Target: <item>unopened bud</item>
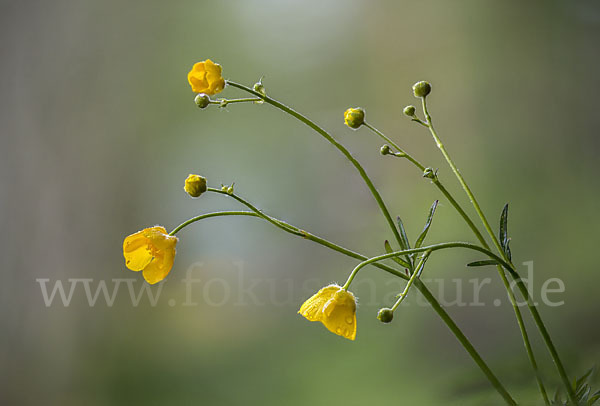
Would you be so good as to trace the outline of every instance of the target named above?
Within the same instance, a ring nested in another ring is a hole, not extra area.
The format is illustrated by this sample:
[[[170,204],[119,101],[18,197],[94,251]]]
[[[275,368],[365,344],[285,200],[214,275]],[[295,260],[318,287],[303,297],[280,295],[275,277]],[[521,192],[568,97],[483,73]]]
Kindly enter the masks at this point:
[[[381,309],[380,309],[377,315],[377,319],[384,323],[390,323],[393,319],[393,310],[389,308],[383,308]]]
[[[415,115],[416,109],[414,106],[410,105],[404,108],[403,112],[406,116],[410,117],[414,117]]]
[[[428,82],[424,81],[419,81],[413,85],[413,90],[415,97],[422,98],[426,97],[431,91],[431,86]]]
[[[184,189],[191,197],[196,198],[198,197],[207,190],[207,183],[205,178],[199,175],[189,174],[185,181]]]
[[[361,108],[348,108],[344,113],[344,118],[345,124],[349,127],[353,129],[357,129],[364,123],[365,115],[365,111]]]
[[[207,107],[210,103],[210,98],[207,94],[203,93],[198,93],[200,94],[197,94],[194,100],[198,107],[203,109]]]

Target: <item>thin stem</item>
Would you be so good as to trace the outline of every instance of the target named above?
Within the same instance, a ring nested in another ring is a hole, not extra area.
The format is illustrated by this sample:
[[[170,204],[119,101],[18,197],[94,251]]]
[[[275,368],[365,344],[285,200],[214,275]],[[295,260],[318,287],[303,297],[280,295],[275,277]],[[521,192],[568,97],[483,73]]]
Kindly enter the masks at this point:
[[[422,101],[423,111],[426,118],[426,123],[439,149],[464,190],[492,240],[495,247],[505,260],[510,263],[510,261],[501,246],[496,235],[493,231],[476,198],[466,182],[464,178],[449,155],[436,131],[427,107],[426,97],[422,97]],[[576,395],[572,387],[568,376],[556,349],[546,328],[526,288],[523,290],[520,285],[522,284],[512,262],[510,269],[515,272],[510,272],[511,276],[516,280],[521,292],[527,300],[528,307],[540,332],[567,391],[568,396],[573,403],[577,404]],[[516,314],[517,318],[523,337],[526,348],[533,368],[536,373],[536,377],[540,391],[546,402],[548,401],[537,367],[520,312],[517,307],[513,292],[504,273],[501,269],[498,269]],[[478,237],[485,247],[488,243],[483,243],[482,238]],[[465,218],[469,216],[462,216]]]
[[[437,145],[468,197],[481,220],[486,230],[493,240],[495,246],[501,254],[504,252],[499,242],[481,208],[477,200],[458,169],[446,150],[433,125],[432,120],[427,108],[426,97],[422,98],[423,111],[426,118],[426,122],[431,133]]]
[[[407,296],[409,290],[416,279],[420,277],[425,265],[425,263],[429,256],[432,251],[427,251],[422,257],[419,262],[409,280],[406,285],[404,291],[399,295],[398,299],[391,309],[393,313],[399,306],[402,302]]]
[[[503,259],[494,253],[487,249],[468,242],[446,242],[415,248],[391,252],[370,258],[362,262],[355,267],[343,287],[346,288],[350,285],[360,269],[370,264],[401,255],[406,255],[428,251],[435,251],[443,249],[456,248],[464,248],[477,251],[483,253],[491,259],[492,259],[508,269],[511,269],[510,265]]]
[[[374,132],[390,144],[407,159],[420,169],[422,172],[427,168],[423,165],[409,154],[401,148],[393,141],[380,131],[373,126],[367,122],[364,122],[363,125],[368,128]]]
[[[276,100],[253,90],[246,86],[227,80],[227,84],[233,87],[243,90],[260,98],[269,104],[294,117],[314,130],[322,136],[341,152],[352,164],[357,170],[371,192],[395,237],[399,245],[401,238],[398,230],[381,196],[375,187],[373,183],[362,166],[345,147],[332,137],[329,133],[305,116]]]
[[[229,196],[241,203],[274,225],[279,228],[285,228],[280,221],[274,219],[269,216],[263,214],[262,212],[249,202],[237,195],[233,193],[229,193],[216,188],[208,187],[206,191],[224,195]],[[296,235],[301,236],[305,236],[302,232],[296,229],[291,229],[290,232]]]
[[[258,102],[263,100],[259,98],[239,98],[237,99],[223,99],[211,100],[210,99],[209,104],[215,104],[219,105],[224,104],[226,105],[235,103],[254,102]]]
[[[497,268],[499,275],[506,290],[514,312],[528,358],[533,370],[541,394],[547,405],[548,399],[532,348],[530,341],[522,315],[513,292],[502,268],[499,264]],[[467,224],[483,247],[489,250],[490,248],[487,242],[475,224],[461,206],[440,181],[436,174],[431,181],[443,194]],[[365,126],[389,143],[406,157],[418,168],[423,172],[425,167],[408,153],[402,149],[389,138],[385,134],[366,122]],[[422,123],[419,119],[418,122],[429,128],[431,118],[427,114],[428,120],[428,124]]]
[[[508,405],[516,405],[517,404],[495,375],[454,321],[440,304],[429,290],[418,278],[414,283],[415,286],[429,303],[437,314],[441,318],[482,371],[493,386],[505,400]],[[278,228],[294,235],[298,235],[292,231],[297,230],[301,231],[304,238],[343,254],[349,257],[363,261],[368,260],[368,257],[348,249],[322,238],[298,228],[283,221],[267,215],[261,212],[229,211],[231,212],[221,212],[209,213],[197,216],[183,223],[172,231],[171,236],[187,226],[195,222],[206,218],[222,216],[250,216],[264,219],[268,218],[283,226]],[[386,265],[375,262],[372,265],[394,275],[407,280],[408,278],[405,274]]]

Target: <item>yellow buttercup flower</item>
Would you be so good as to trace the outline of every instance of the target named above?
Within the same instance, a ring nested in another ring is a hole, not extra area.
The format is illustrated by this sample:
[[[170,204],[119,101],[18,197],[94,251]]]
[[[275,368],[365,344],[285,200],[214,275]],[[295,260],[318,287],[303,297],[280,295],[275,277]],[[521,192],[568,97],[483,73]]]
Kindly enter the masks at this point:
[[[343,289],[339,285],[332,284],[321,289],[314,295],[305,301],[298,312],[303,316],[310,321],[319,321],[330,331],[347,339],[354,340],[356,336],[356,300],[353,294]]]
[[[143,271],[143,277],[149,284],[154,284],[164,279],[168,274],[173,266],[174,258],[176,253],[175,246],[178,240],[177,237],[168,235],[165,228],[160,226],[153,226],[155,227],[146,228],[125,238],[123,245],[123,253],[126,260],[126,267],[133,271]]]
[[[222,70],[221,66],[208,59],[207,60],[196,63],[188,74],[188,81],[191,86],[193,91],[197,93],[204,93],[208,95],[214,95],[222,91],[225,86],[225,81],[221,74]]]

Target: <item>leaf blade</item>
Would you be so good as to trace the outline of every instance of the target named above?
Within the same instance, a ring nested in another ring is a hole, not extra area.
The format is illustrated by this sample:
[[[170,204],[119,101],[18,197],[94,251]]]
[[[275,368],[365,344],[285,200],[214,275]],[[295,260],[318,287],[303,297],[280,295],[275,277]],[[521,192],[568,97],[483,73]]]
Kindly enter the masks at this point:
[[[433,217],[434,216],[439,200],[435,200],[430,209],[424,228],[421,233],[418,237],[415,243],[415,248],[417,248],[421,247],[432,223]]]
[[[406,268],[410,268],[410,264],[402,259],[398,256],[395,256],[390,258],[400,265]],[[384,247],[387,253],[390,253],[394,252],[388,240],[387,239],[384,243]]]
[[[489,266],[493,265],[494,266],[499,264],[497,261],[493,260],[478,260],[480,261],[475,261],[467,264],[467,267],[474,267]]]

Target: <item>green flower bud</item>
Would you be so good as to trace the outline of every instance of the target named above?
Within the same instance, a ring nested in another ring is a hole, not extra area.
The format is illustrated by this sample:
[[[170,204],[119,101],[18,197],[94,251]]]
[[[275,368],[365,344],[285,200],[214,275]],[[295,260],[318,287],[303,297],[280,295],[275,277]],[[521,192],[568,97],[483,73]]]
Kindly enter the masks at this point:
[[[365,111],[361,108],[348,108],[344,114],[344,118],[345,124],[349,127],[353,129],[357,129],[364,123],[365,115]]]
[[[264,85],[263,85],[260,80],[259,82],[255,83],[253,87],[253,90],[260,94],[264,96],[266,95],[266,91]]]
[[[388,155],[390,153],[390,149],[389,145],[385,144],[380,149],[381,156],[382,155]]]
[[[189,174],[185,181],[184,189],[191,197],[196,198],[198,197],[207,190],[207,183],[206,178],[202,177],[203,176],[193,174]]]
[[[434,180],[437,178],[437,170],[435,170],[432,168],[429,167],[425,169],[423,173],[423,177],[428,178]]]
[[[393,310],[389,308],[383,308],[381,309],[380,309],[377,315],[377,319],[384,323],[390,323],[393,319]]]
[[[422,98],[426,97],[431,91],[431,86],[428,82],[424,81],[416,82],[413,86],[413,90],[415,97]]]
[[[210,103],[210,98],[207,94],[203,93],[198,93],[200,94],[197,94],[194,100],[198,107],[203,109],[207,107]]]
[[[409,105],[404,108],[403,112],[406,116],[410,117],[414,117],[415,115],[416,110],[415,106]]]
[[[234,191],[234,185],[232,182],[232,185],[228,187],[227,186],[226,192],[227,194],[232,195],[233,195]]]

